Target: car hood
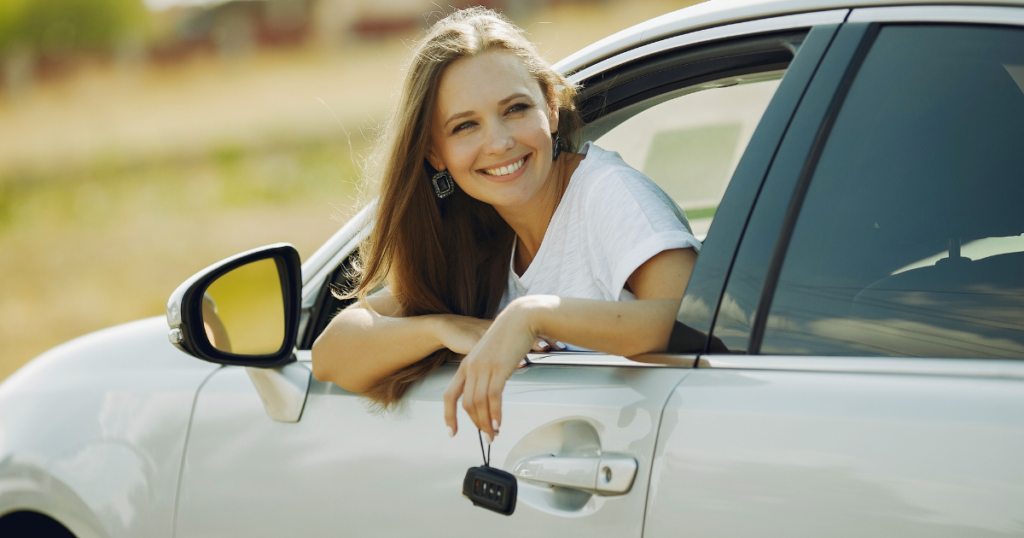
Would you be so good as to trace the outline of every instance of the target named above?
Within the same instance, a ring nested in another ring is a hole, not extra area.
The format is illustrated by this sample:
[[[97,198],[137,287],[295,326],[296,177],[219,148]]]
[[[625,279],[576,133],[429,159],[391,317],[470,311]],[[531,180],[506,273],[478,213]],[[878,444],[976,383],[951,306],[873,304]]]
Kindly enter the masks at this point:
[[[160,383],[156,377],[172,372],[180,373],[189,372],[200,373],[202,377],[219,366],[192,357],[174,347],[167,339],[167,326],[164,317],[158,316],[123,324],[81,336],[51,349],[38,356],[0,383],[0,403],[8,393],[30,390],[57,390],[71,386],[79,390],[90,384],[104,389],[127,381],[138,389],[144,389],[148,383]]]

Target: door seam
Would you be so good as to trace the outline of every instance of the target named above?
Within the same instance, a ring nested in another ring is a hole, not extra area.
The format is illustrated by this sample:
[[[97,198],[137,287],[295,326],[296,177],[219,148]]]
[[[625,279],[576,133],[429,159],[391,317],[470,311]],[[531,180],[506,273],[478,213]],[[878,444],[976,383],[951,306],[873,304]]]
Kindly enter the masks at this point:
[[[171,538],[176,538],[177,534],[177,524],[180,498],[184,467],[187,454],[188,448],[194,416],[199,396],[205,385],[215,374],[226,367],[223,365],[211,371],[209,375],[201,382],[194,395],[188,422],[184,441],[182,447],[182,451],[176,485],[172,518]]]
[[[641,522],[640,537],[643,538],[646,528],[646,518],[648,514],[648,505],[652,486],[653,470],[658,450],[658,443],[662,426],[665,411],[667,404],[675,393],[678,388],[693,371],[693,368],[684,373],[676,384],[668,392],[665,399],[660,408],[651,457],[648,474]],[[700,358],[699,354],[695,360],[694,367],[695,369]]]

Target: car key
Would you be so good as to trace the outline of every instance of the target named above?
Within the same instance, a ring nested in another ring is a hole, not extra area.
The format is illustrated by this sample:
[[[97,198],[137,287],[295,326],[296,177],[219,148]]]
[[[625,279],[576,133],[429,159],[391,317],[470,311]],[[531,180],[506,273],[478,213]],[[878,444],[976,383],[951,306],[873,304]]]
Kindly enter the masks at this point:
[[[503,470],[494,468],[489,465],[489,446],[485,455],[481,436],[481,451],[484,458],[484,465],[470,468],[465,475],[463,486],[463,495],[470,499],[475,506],[479,506],[507,516],[512,514],[515,510],[517,497],[517,481],[513,475]]]

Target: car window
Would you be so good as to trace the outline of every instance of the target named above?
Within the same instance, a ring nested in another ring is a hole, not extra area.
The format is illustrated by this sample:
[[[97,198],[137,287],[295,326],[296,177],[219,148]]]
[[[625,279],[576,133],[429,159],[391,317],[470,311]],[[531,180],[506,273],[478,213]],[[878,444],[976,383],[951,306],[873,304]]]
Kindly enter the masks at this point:
[[[824,146],[794,228],[771,305],[761,348],[762,353],[793,354],[1024,358],[1024,31],[1006,27],[922,26],[883,26],[857,73]]]
[[[660,97],[639,106],[634,110],[642,110],[601,136],[596,143],[604,149],[618,152],[627,163],[644,173],[666,191],[686,213],[695,235],[703,241],[731,177],[755,129],[777,88],[783,72],[779,71],[739,80],[723,80],[691,87]]]
[[[703,242],[731,177],[755,129],[780,83],[786,63],[771,61],[763,69],[666,91],[607,114],[603,111],[584,128],[583,139],[591,139],[604,149],[619,152],[626,162],[651,178],[684,209],[696,237]],[[340,301],[333,297],[326,286],[348,287],[351,269],[346,262],[333,273],[320,291],[299,349],[308,349],[334,316],[352,301]],[[799,46],[804,32],[776,36],[774,46],[783,51],[788,63],[791,46]],[[701,311],[710,326],[710,311],[705,308]],[[635,91],[647,93],[652,88],[644,87]]]

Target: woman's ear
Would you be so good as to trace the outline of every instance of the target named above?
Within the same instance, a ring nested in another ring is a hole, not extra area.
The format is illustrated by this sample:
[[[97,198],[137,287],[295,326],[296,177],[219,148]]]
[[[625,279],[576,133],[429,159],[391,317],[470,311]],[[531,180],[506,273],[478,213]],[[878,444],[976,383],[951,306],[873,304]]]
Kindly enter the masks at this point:
[[[443,161],[439,156],[433,143],[428,146],[426,154],[426,158],[429,163],[435,170],[439,171],[443,171],[446,167]]]
[[[548,105],[549,109],[548,119],[553,132],[557,132],[559,124],[559,109],[557,100],[553,99],[549,99]]]

